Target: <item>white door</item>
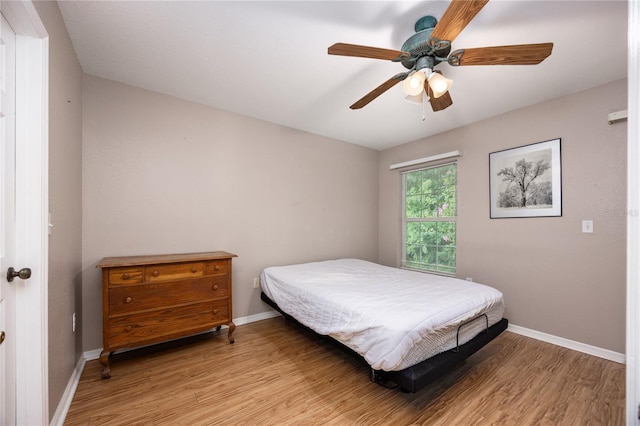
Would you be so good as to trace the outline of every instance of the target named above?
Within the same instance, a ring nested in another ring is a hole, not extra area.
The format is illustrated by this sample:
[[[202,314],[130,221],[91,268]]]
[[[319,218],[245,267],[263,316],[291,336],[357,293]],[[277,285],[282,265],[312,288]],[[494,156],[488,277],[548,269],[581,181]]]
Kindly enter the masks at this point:
[[[15,38],[15,34],[3,15],[0,30],[0,147],[0,193],[2,197],[0,201],[0,278],[0,340],[4,339],[0,346],[0,425],[11,425],[16,423],[16,379],[15,309],[15,286],[7,281],[5,272],[10,266],[14,266],[15,256]]]
[[[47,250],[48,172],[48,35],[33,4],[30,0],[0,1],[1,22],[0,33],[3,42],[0,46],[1,67],[0,100],[3,115],[0,119],[0,259],[0,320],[6,337],[0,348],[0,422],[3,425],[43,425],[49,423],[48,406],[47,278],[48,274]],[[18,277],[11,283],[7,282],[7,268],[12,267],[20,269],[26,266],[33,268],[31,279],[24,281]]]

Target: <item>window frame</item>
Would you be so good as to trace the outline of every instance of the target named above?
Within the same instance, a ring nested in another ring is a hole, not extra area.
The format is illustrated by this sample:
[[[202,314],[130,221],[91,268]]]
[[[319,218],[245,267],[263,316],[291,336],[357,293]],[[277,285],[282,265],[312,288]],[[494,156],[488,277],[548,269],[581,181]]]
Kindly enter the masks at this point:
[[[458,257],[458,232],[457,219],[459,214],[458,207],[458,189],[459,185],[458,176],[458,161],[456,160],[436,164],[432,164],[416,168],[401,171],[401,184],[402,188],[401,201],[401,242],[402,246],[401,257],[401,268],[414,271],[433,274],[455,277],[457,273]],[[412,218],[408,220],[407,215],[406,196],[407,186],[406,174],[448,166],[455,165],[456,174],[455,195],[455,216],[430,218]],[[455,250],[455,259],[454,272],[450,272],[428,269],[424,269],[407,266],[407,239],[406,231],[408,222],[424,222],[428,223],[443,222],[455,222],[455,245],[453,246]]]

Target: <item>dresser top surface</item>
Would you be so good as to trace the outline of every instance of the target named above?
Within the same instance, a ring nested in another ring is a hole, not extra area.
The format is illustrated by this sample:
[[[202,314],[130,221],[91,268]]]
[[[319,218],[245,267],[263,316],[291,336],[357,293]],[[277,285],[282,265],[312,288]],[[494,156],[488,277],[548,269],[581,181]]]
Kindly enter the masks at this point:
[[[186,253],[174,254],[150,255],[111,257],[106,257],[100,260],[96,266],[98,268],[104,268],[128,266],[169,263],[226,259],[237,257],[237,255],[222,251],[214,251],[212,252]]]

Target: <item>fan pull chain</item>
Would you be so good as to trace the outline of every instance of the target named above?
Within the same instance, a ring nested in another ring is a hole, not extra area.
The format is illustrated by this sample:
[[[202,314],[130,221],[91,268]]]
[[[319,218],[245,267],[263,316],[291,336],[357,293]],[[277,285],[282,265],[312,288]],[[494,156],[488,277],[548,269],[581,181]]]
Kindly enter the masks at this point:
[[[427,94],[426,90],[423,90],[422,95],[422,121],[425,121],[426,117],[427,107],[428,101],[429,103],[429,98]]]

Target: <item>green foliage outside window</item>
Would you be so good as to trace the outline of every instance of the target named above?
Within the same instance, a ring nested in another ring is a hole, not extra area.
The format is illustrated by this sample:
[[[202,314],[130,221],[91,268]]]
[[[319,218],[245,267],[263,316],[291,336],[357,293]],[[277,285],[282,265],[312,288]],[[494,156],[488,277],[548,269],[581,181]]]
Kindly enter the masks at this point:
[[[405,243],[404,266],[411,268],[439,272],[449,274],[456,274],[456,217],[457,213],[456,192],[457,182],[456,163],[404,173]]]

